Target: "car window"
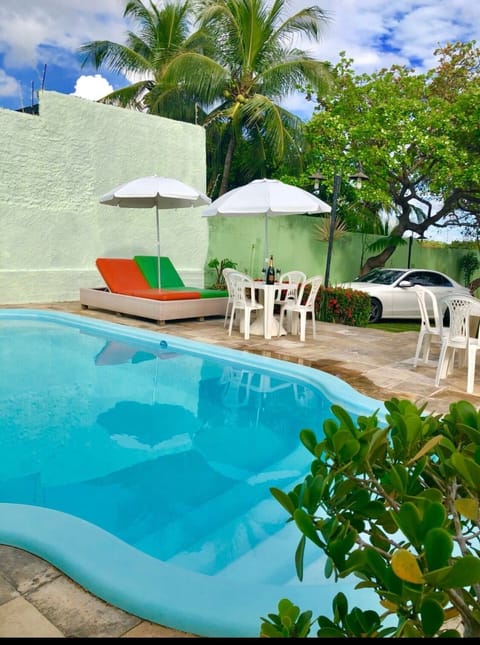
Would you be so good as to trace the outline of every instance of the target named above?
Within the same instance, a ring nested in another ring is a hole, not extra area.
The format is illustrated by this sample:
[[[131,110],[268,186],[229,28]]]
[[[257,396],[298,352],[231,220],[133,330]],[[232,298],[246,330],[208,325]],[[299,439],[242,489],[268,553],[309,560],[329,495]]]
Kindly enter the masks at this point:
[[[452,283],[444,276],[439,273],[434,272],[430,271],[415,271],[410,273],[406,279],[407,279],[415,285],[419,285],[429,287],[453,287]]]
[[[355,278],[354,282],[367,282],[386,285],[392,284],[405,272],[400,270],[390,269],[380,269],[376,268],[378,269],[373,269],[363,276],[359,276]]]

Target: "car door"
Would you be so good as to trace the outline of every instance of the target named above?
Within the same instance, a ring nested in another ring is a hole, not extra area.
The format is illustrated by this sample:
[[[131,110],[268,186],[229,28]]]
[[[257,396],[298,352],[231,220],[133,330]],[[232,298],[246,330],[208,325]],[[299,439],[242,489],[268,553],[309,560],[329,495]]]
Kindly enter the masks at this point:
[[[413,319],[420,318],[420,312],[416,293],[414,287],[417,283],[426,286],[424,272],[422,271],[410,271],[404,275],[395,287],[395,291],[393,299],[393,305],[394,317],[401,318],[408,318]],[[404,281],[408,281],[412,286],[399,286]]]
[[[434,271],[422,270],[415,270],[410,273],[407,279],[414,285],[420,285],[429,288],[435,295],[440,307],[442,299],[454,290],[453,286],[449,280],[440,273]],[[411,307],[412,317],[420,317],[418,302],[416,300],[416,296],[415,291],[411,288],[410,293],[415,299],[415,303],[408,302],[408,307]],[[433,315],[433,311],[429,310],[429,314]]]
[[[436,272],[431,272],[430,278],[431,276],[432,283],[429,288],[435,293],[439,306],[442,316],[445,311],[445,307],[442,302],[445,297],[457,291],[458,287],[451,282],[448,278],[440,273]],[[465,295],[469,295],[468,291]]]

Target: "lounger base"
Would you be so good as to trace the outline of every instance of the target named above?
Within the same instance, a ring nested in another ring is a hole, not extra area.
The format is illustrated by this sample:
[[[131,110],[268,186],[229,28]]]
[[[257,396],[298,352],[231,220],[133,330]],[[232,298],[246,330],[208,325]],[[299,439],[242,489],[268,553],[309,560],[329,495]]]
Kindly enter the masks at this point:
[[[215,316],[225,316],[228,297],[192,299],[188,300],[176,300],[162,301],[112,293],[103,288],[80,288],[80,303],[83,308],[93,308],[125,314],[152,320],[162,323],[169,320],[200,318]]]

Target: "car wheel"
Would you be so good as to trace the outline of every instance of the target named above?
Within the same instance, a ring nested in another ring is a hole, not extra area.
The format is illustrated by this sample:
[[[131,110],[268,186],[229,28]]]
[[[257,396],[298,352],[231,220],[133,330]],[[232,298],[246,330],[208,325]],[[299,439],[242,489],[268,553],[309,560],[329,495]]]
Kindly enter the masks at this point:
[[[369,320],[370,323],[376,323],[380,321],[382,316],[382,305],[379,300],[375,298],[371,298],[371,310]]]

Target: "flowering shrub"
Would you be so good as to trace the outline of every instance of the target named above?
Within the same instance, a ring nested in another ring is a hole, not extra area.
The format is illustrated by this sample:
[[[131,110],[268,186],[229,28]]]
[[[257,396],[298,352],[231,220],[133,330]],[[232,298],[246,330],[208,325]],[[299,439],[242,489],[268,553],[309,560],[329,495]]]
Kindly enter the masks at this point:
[[[366,327],[369,320],[371,309],[371,305],[370,296],[366,293],[358,290],[346,289],[339,287],[320,287],[315,302],[315,311],[316,319],[322,321],[343,324],[351,326]],[[309,291],[308,285],[305,290],[302,302],[306,301]]]
[[[353,326],[363,327],[367,326],[370,314],[371,305],[370,296],[366,293],[361,291],[336,287],[321,287],[318,293],[315,304],[316,314],[316,319],[321,321],[337,323]]]

